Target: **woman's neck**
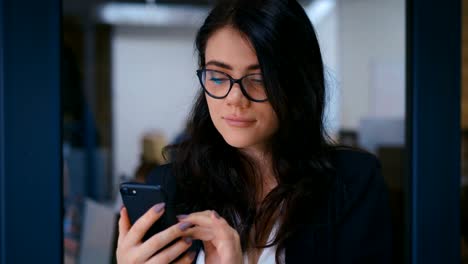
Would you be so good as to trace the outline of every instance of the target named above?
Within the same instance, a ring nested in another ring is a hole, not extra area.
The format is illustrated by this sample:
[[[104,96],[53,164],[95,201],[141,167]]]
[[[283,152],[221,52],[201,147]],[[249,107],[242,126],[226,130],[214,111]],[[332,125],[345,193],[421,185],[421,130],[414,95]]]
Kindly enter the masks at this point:
[[[260,178],[258,189],[261,192],[259,193],[258,202],[264,201],[263,200],[269,192],[277,186],[277,181],[273,169],[271,152],[265,149],[255,148],[250,148],[248,149],[241,149],[247,156],[251,158],[255,167],[256,173]]]

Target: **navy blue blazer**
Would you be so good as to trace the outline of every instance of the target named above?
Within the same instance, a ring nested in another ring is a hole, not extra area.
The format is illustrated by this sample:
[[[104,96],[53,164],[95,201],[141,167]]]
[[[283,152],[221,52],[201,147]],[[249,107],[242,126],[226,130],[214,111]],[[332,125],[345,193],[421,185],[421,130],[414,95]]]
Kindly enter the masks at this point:
[[[380,173],[380,164],[376,157],[368,153],[347,149],[335,150],[330,159],[335,168],[334,187],[329,200],[327,210],[323,210],[324,217],[330,220],[329,224],[319,228],[311,223],[300,228],[286,241],[285,260],[286,264],[297,263],[344,263],[348,264],[357,263],[391,263],[391,223],[388,193],[384,180]],[[147,182],[150,184],[161,185],[168,191],[169,200],[174,199],[176,190],[176,183],[171,171],[171,165],[164,165],[155,169],[149,176]]]

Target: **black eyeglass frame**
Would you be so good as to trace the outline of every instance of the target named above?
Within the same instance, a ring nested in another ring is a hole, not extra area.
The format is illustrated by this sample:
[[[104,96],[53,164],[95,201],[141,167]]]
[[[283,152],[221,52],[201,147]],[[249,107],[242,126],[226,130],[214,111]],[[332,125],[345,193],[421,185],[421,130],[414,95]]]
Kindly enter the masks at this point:
[[[250,96],[249,96],[242,83],[242,80],[247,77],[255,75],[259,75],[258,73],[250,74],[244,76],[239,79],[235,79],[233,78],[228,74],[224,72],[220,71],[203,68],[196,71],[198,78],[203,89],[208,95],[216,99],[222,99],[227,97],[232,89],[235,83],[239,84],[242,93],[245,97],[251,101],[256,102],[263,102],[268,101],[268,98],[262,99],[255,99]],[[215,72],[226,75],[230,81],[230,87],[227,92],[224,96],[216,96],[209,92],[206,88],[203,82],[203,73],[208,71]]]

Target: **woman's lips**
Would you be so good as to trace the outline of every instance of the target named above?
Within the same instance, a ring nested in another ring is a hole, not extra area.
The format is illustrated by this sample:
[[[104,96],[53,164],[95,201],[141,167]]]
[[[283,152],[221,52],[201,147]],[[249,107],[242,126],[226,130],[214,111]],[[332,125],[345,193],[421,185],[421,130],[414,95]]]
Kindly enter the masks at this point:
[[[257,121],[254,119],[244,118],[233,116],[226,116],[222,118],[226,121],[226,122],[228,125],[236,127],[248,127],[254,124]]]

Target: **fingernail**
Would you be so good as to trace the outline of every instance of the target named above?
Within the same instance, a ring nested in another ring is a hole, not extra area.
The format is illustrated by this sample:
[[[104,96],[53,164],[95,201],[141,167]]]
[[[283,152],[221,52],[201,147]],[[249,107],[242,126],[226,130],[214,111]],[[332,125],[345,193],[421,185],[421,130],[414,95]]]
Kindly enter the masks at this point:
[[[187,244],[192,244],[190,243],[194,240],[193,239],[189,237],[185,237],[184,240]]]
[[[188,222],[184,222],[179,224],[179,229],[182,231],[184,231],[188,229],[192,224]]]
[[[188,217],[188,215],[182,214],[181,215],[177,215],[176,217],[179,221],[184,219]]]
[[[192,260],[195,258],[196,254],[196,252],[194,251],[192,251],[188,253],[189,258]]]
[[[160,213],[164,208],[165,207],[165,203],[163,202],[164,203],[159,203],[154,206],[153,209],[154,209],[156,213]]]
[[[220,219],[220,215],[215,211],[213,209],[213,212],[216,218],[219,219]]]

